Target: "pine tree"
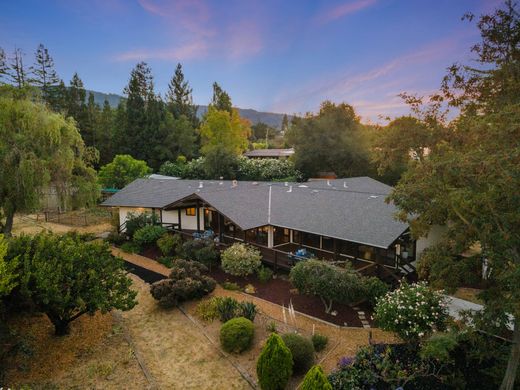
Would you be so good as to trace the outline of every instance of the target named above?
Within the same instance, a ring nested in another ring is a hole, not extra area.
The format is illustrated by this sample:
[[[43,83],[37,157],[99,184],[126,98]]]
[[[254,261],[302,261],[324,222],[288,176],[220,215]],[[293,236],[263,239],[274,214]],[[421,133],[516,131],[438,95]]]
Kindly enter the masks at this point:
[[[322,369],[320,365],[315,365],[309,370],[305,376],[303,381],[299,388],[301,390],[332,390],[332,387],[327,378],[324,374]]]
[[[58,84],[60,80],[54,67],[54,62],[51,56],[49,55],[48,50],[43,44],[40,44],[37,49],[35,56],[35,64],[29,69],[34,77],[30,79],[31,84],[41,88],[43,99],[50,104],[50,95],[54,86]]]
[[[11,59],[10,69],[8,75],[14,85],[18,88],[23,88],[27,83],[27,72],[24,65],[23,60],[24,54],[20,48],[16,48]]]
[[[5,51],[0,46],[0,84],[4,83],[4,81],[3,81],[6,77],[8,71],[8,67],[6,57]]]
[[[63,80],[60,80],[58,85],[50,87],[50,91],[48,98],[48,102],[53,111],[62,113],[66,113],[68,108],[68,91]]]
[[[113,160],[114,154],[113,146],[114,132],[114,112],[111,107],[107,99],[105,99],[102,110],[99,117],[98,132],[98,147],[100,155],[100,165],[104,165],[108,163]]]
[[[80,126],[81,131],[81,124],[84,118],[85,108],[86,92],[82,81],[78,74],[74,73],[69,86],[67,93],[67,115],[71,116],[77,121]]]
[[[281,130],[282,134],[286,134],[284,133],[288,130],[289,124],[288,118],[286,114],[284,114],[281,125]]]
[[[257,363],[257,374],[260,386],[262,390],[284,390],[292,374],[292,368],[293,362],[291,352],[285,345],[280,336],[275,333],[273,333],[268,339],[261,353]]]
[[[179,119],[181,115],[186,116],[189,120],[193,122],[194,127],[198,127],[196,114],[197,108],[193,103],[192,94],[192,89],[189,85],[188,81],[185,80],[182,69],[182,65],[178,62],[174,75],[169,84],[169,88],[167,94],[167,101],[168,107],[176,119]]]
[[[210,106],[214,107],[216,110],[223,111],[228,111],[230,114],[232,111],[232,104],[231,99],[228,93],[223,90],[217,82],[214,82],[213,87],[213,93],[212,100]]]
[[[99,105],[95,102],[93,93],[89,92],[88,100],[87,104],[85,108],[84,119],[82,134],[84,141],[87,146],[92,146],[98,148],[99,139],[98,132],[98,125],[100,113],[100,109]]]

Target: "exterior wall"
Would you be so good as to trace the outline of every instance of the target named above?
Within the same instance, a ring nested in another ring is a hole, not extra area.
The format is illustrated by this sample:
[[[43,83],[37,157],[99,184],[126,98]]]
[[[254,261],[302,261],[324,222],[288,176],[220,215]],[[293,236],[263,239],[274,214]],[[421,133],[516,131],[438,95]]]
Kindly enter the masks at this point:
[[[152,213],[152,208],[138,208],[124,207],[120,207],[119,210],[119,222],[121,226],[127,219],[128,214],[131,213],[135,214],[148,213]],[[124,227],[122,230],[125,231]]]
[[[441,240],[443,235],[447,229],[445,226],[434,225],[430,230],[429,234],[425,237],[420,237],[416,242],[416,259],[419,259],[422,252],[427,248],[437,243]]]
[[[177,224],[178,222],[178,211],[176,210],[163,210],[162,213],[162,222],[165,223],[173,223]],[[184,212],[183,210],[180,211]]]
[[[181,230],[197,230],[197,220],[196,216],[190,216],[186,215],[186,209],[180,209],[181,213]],[[162,210],[162,223],[178,223],[178,213],[177,209],[173,210]],[[200,229],[204,231],[204,212],[203,208],[199,208]]]

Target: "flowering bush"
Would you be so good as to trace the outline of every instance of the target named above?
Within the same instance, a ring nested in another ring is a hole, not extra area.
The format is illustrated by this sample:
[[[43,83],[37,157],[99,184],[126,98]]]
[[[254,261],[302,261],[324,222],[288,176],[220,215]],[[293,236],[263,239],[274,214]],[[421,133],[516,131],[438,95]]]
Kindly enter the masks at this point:
[[[255,272],[261,265],[261,253],[256,249],[250,246],[238,243],[236,243],[224,251],[221,256],[222,268],[226,273],[237,276],[246,276]]]
[[[446,301],[444,296],[439,292],[433,290],[424,282],[409,285],[404,282],[399,288],[379,299],[374,312],[374,317],[378,325],[385,330],[396,332],[403,340],[414,342],[427,335],[437,330],[444,330],[448,314]]]

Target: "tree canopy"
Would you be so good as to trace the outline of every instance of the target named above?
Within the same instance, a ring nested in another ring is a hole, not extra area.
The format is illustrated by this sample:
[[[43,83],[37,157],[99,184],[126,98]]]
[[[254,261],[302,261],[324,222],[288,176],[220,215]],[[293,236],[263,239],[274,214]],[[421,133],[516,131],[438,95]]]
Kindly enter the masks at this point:
[[[95,172],[89,160],[89,155],[73,120],[52,112],[43,104],[25,99],[12,98],[8,89],[3,89],[0,94],[0,176],[0,205],[6,218],[3,228],[5,234],[10,235],[14,213],[18,211],[28,212],[37,208],[40,204],[42,189],[51,186],[56,189],[60,197],[62,207],[85,205],[94,203],[99,193]]]
[[[143,177],[151,173],[152,171],[147,165],[145,161],[135,159],[129,155],[116,155],[112,162],[102,167],[99,172],[99,181],[104,188],[113,188],[120,189],[122,188],[136,179]]]

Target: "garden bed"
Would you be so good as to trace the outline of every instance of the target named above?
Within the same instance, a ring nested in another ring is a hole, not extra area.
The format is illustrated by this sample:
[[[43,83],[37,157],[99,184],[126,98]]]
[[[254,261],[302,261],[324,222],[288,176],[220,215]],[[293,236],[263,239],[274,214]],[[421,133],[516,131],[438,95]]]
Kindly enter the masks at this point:
[[[336,304],[333,305],[333,310],[337,312],[336,316],[325,313],[324,303],[317,297],[304,295],[300,295],[288,280],[288,274],[278,273],[276,277],[264,283],[260,282],[255,274],[246,278],[233,276],[226,273],[219,267],[214,266],[209,275],[221,284],[227,281],[238,284],[242,289],[248,284],[253,285],[256,292],[252,295],[286,307],[292,302],[293,307],[297,311],[322,320],[341,326],[358,327],[362,327],[357,311],[348,305]],[[365,316],[372,325],[371,320],[372,311],[366,302],[357,306],[361,311],[365,312]]]

